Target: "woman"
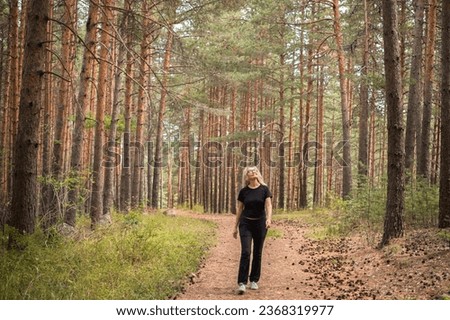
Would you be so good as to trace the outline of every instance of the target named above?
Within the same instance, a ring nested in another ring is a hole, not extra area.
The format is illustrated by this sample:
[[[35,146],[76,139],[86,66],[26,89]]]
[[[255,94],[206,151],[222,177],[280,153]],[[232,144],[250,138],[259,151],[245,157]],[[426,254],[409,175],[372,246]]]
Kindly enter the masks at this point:
[[[263,246],[267,230],[271,224],[272,211],[271,192],[263,180],[260,171],[255,167],[246,167],[243,172],[245,185],[240,191],[238,197],[238,208],[236,216],[236,222],[233,235],[236,240],[239,231],[241,243],[241,254],[238,278],[238,293],[243,294],[246,290],[246,284],[250,279],[250,289],[257,290],[261,272],[261,262]],[[250,273],[250,264],[251,246],[253,240],[253,257]]]

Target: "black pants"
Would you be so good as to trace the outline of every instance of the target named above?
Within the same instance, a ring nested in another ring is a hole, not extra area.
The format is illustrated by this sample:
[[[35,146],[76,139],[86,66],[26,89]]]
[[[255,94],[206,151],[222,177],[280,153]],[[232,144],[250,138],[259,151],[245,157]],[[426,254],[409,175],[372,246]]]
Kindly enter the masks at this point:
[[[241,254],[238,278],[238,283],[242,283],[246,284],[249,277],[251,282],[258,282],[261,274],[261,262],[263,246],[267,231],[266,226],[266,219],[264,218],[257,220],[251,220],[242,218],[239,225],[239,231],[241,243]],[[253,256],[250,277],[249,274],[250,264],[251,248],[252,240],[253,242]]]

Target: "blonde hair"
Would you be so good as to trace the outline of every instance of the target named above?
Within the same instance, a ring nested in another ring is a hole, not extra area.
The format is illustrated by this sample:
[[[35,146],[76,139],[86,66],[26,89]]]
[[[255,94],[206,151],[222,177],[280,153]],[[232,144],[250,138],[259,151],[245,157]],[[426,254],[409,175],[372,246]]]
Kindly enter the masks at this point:
[[[267,186],[267,185],[264,181],[262,176],[259,170],[256,166],[247,166],[249,167],[245,167],[243,171],[243,182],[244,186],[248,186],[250,182],[249,181],[247,174],[249,170],[254,170],[256,177],[258,181],[261,185]]]

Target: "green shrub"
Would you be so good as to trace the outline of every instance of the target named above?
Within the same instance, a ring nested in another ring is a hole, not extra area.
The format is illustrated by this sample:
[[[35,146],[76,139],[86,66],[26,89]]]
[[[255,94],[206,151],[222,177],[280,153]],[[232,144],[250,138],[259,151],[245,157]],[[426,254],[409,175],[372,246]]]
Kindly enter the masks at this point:
[[[414,227],[431,227],[436,226],[438,222],[439,204],[439,189],[437,185],[433,185],[419,178],[415,183],[416,184],[410,183],[406,186],[405,199],[405,219],[408,224]]]
[[[331,209],[339,213],[340,217],[338,221],[338,226],[333,226],[334,229],[338,229],[343,232],[354,230],[364,231],[370,233],[370,237],[377,233],[382,232],[386,207],[387,187],[387,183],[384,179],[382,185],[375,187],[371,187],[367,185],[359,187],[354,193],[351,199],[345,201],[336,197],[330,201],[330,205]],[[407,226],[415,228],[436,226],[439,206],[439,194],[438,187],[420,179],[416,181],[410,180],[405,187],[405,202],[404,221]]]

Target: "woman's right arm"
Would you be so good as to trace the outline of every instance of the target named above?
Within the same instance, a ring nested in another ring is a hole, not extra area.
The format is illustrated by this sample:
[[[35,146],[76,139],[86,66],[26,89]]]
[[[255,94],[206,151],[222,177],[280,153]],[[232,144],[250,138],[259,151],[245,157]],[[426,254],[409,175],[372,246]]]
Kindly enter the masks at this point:
[[[238,201],[238,205],[236,215],[235,228],[234,226],[233,236],[236,240],[237,239],[238,229],[239,224],[241,215],[243,210],[244,205],[243,204],[241,201]]]

